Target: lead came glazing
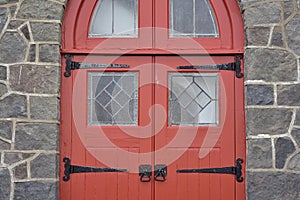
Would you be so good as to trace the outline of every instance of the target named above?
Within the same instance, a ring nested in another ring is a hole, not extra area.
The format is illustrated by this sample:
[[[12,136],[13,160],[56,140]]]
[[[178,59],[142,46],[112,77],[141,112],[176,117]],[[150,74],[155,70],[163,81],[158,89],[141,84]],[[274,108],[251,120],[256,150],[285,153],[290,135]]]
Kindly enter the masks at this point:
[[[102,73],[94,72],[89,72],[89,106],[89,117],[88,121],[89,125],[105,125],[109,126],[118,125],[137,125],[138,101],[138,92],[137,73],[133,73],[129,72],[124,73],[106,72]]]
[[[199,126],[214,126],[218,125],[218,74],[216,73],[170,73],[169,76],[169,125],[176,125]]]

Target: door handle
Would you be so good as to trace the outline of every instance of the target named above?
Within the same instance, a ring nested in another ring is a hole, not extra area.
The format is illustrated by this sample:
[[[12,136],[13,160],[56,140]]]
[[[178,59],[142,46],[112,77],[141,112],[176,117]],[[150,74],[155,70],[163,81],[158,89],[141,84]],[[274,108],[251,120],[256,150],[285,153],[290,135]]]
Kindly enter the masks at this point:
[[[156,166],[155,164],[154,171],[154,180],[160,182],[164,182],[166,181],[167,173],[167,166],[164,164],[157,164]]]
[[[151,165],[147,165],[143,164],[145,165],[141,165],[140,164],[139,169],[140,182],[149,182],[151,181],[152,171],[152,167]]]

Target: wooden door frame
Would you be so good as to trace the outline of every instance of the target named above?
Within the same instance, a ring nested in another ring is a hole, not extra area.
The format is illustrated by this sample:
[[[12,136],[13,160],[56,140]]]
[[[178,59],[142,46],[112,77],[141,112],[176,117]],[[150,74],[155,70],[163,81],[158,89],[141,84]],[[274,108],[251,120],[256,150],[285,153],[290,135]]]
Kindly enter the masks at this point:
[[[62,45],[61,52],[62,56],[61,91],[61,109],[60,116],[61,120],[60,131],[60,153],[61,157],[60,161],[60,179],[62,179],[64,166],[62,159],[65,155],[69,155],[70,151],[64,147],[71,142],[71,140],[68,133],[70,133],[71,129],[69,125],[72,124],[72,107],[71,105],[72,91],[68,89],[72,87],[72,78],[66,78],[64,75],[66,64],[65,54],[124,54],[122,53],[140,55],[169,55],[171,52],[166,49],[141,49],[137,48],[131,51],[123,51],[119,49],[92,49],[96,46],[94,45],[104,40],[94,38],[92,43],[85,42],[88,40],[87,32],[91,16],[82,14],[85,0],[71,0],[73,1],[68,1],[62,27]],[[223,12],[227,14],[224,15],[229,23],[227,27],[219,31],[225,34],[224,38],[231,38],[231,45],[225,47],[224,49],[222,46],[210,48],[210,40],[204,41],[206,49],[205,52],[197,50],[174,51],[171,53],[176,54],[213,55],[244,55],[244,28],[243,21],[239,5],[237,0],[221,0],[225,6]],[[235,78],[235,86],[234,90],[235,94],[235,140],[236,158],[242,158],[246,161],[246,143],[245,120],[244,87],[244,78]],[[246,194],[245,179],[243,183],[236,183],[236,199],[241,200],[246,199]],[[66,186],[64,191],[60,190],[60,199],[68,199],[70,190]],[[150,0],[148,6],[152,7],[156,7],[160,1],[165,3],[166,0]],[[210,0],[214,9],[217,10],[219,0]],[[96,0],[89,1],[90,9],[94,9]],[[245,172],[246,162],[243,163],[243,175],[246,176]],[[154,16],[153,11],[147,16],[153,20]],[[244,73],[244,63],[242,59],[242,73]],[[80,44],[75,44],[78,37],[80,38]],[[219,17],[217,21],[221,21]]]

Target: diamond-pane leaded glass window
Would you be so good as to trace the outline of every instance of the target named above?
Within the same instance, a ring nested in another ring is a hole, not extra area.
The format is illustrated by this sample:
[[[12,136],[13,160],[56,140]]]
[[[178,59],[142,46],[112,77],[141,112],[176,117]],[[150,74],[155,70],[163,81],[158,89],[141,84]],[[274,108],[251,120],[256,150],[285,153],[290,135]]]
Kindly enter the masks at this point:
[[[169,73],[169,125],[176,125],[199,126],[214,126],[218,125],[218,73]]]
[[[88,75],[89,81],[89,85],[88,98],[89,102],[88,107],[88,124],[91,125],[108,125],[106,126],[123,125],[128,126],[133,125],[137,125],[138,121],[138,82],[137,73],[131,72],[118,73],[116,72],[105,72],[101,73],[97,72],[90,72]]]

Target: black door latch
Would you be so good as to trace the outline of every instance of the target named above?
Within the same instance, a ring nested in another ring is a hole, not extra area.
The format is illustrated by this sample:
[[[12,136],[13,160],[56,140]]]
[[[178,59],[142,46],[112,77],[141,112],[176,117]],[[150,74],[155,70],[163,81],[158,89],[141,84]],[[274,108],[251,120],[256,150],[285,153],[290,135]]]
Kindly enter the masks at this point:
[[[166,181],[167,171],[167,166],[163,164],[158,164],[154,166],[154,180],[160,182],[164,182]]]
[[[216,168],[211,168],[193,169],[183,169],[177,170],[177,173],[209,173],[226,174],[231,174],[236,176],[236,181],[239,182],[243,182],[244,180],[244,178],[242,176],[242,167],[243,159],[239,158],[236,161],[236,166],[232,167]]]
[[[139,171],[140,181],[143,182],[149,182],[151,181],[152,171],[152,167],[151,165],[143,164],[145,165],[140,165],[139,167]]]

